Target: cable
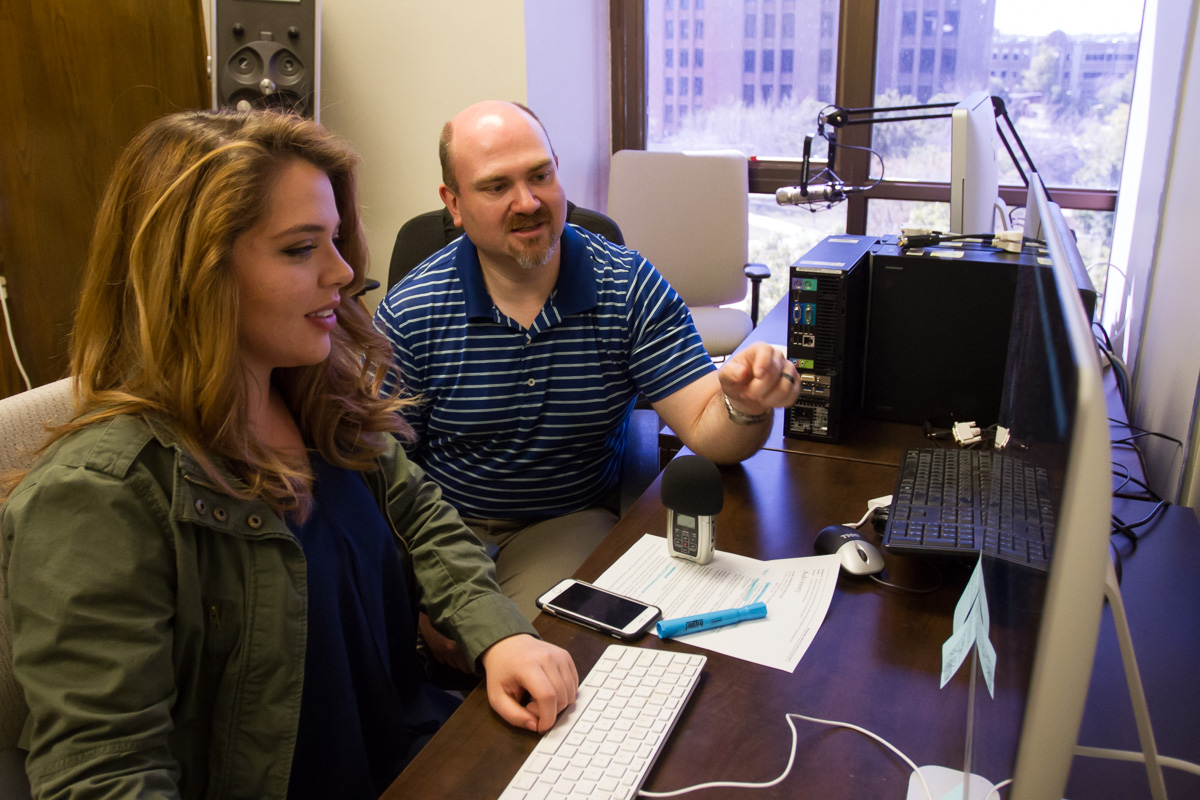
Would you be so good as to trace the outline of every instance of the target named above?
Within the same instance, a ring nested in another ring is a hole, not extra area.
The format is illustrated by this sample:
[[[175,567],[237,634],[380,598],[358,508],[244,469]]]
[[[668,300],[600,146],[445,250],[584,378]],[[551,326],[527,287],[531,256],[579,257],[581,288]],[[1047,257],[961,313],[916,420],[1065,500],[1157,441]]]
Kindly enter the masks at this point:
[[[925,594],[932,593],[942,588],[944,584],[943,578],[940,570],[937,570],[937,581],[932,587],[917,588],[891,583],[882,579],[876,574],[869,575],[870,579],[881,586],[887,589],[900,592],[916,594]]]
[[[791,750],[784,771],[775,779],[759,783],[720,781],[709,782],[666,792],[639,791],[639,796],[654,798],[673,797],[703,789],[714,788],[748,788],[752,789],[767,788],[777,785],[789,775],[794,763],[798,741],[798,732],[792,718],[797,718],[830,726],[847,728],[860,733],[882,744],[909,765],[921,784],[928,800],[934,800],[931,789],[916,764],[891,743],[874,733],[851,723],[816,718],[793,712],[785,714],[785,719],[792,732]]]
[[[10,313],[7,302],[8,297],[6,276],[0,276],[0,306],[2,306],[7,334],[14,359],[27,390],[33,388],[29,377],[23,365],[18,351],[12,326]]]

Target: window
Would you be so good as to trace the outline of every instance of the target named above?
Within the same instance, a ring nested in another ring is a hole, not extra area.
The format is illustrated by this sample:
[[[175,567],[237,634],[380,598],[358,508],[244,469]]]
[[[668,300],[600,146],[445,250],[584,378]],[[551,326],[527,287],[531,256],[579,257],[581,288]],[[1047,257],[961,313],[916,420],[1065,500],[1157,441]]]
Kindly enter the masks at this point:
[[[687,95],[689,86],[687,78],[681,76],[679,82],[679,95],[682,97]]]
[[[674,50],[669,48],[664,51],[664,68],[673,68],[674,64],[673,65]],[[681,51],[681,65],[683,61],[682,57],[683,53]]]
[[[685,40],[689,38],[689,20],[679,20],[679,37],[681,40]]]
[[[670,96],[674,94],[674,78],[668,75],[665,79],[664,90],[664,95]]]
[[[681,49],[679,52],[679,64],[680,68],[686,68],[688,65],[689,51],[686,49]]]
[[[694,39],[699,40],[704,38],[704,20],[694,20]]]
[[[610,0],[614,25],[643,14],[646,24],[613,29],[614,66],[642,62],[628,84],[629,102],[614,105],[613,146],[679,150],[725,147],[754,152],[759,157],[749,166],[753,214],[768,218],[769,224],[752,226],[752,260],[773,264],[786,277],[789,264],[827,233],[895,232],[900,224],[931,228],[930,220],[945,216],[949,196],[949,120],[909,121],[847,128],[839,137],[843,143],[868,144],[883,158],[885,179],[867,195],[860,192],[834,208],[799,220],[793,208],[778,208],[772,195],[777,186],[799,184],[799,165],[795,132],[814,129],[817,110],[830,101],[861,108],[950,101],[981,85],[1008,99],[1008,112],[1057,201],[1085,221],[1077,230],[1086,263],[1103,263],[1119,177],[1130,82],[1135,64],[1141,11],[1125,32],[1100,39],[1065,28],[1051,36],[1018,12],[1016,0],[873,0],[862,4],[837,0],[688,0],[690,7],[719,22],[703,34],[703,47],[690,48],[690,57],[665,56],[679,32],[675,27],[687,15],[690,38],[683,43],[701,44],[701,20],[681,12],[682,1]],[[841,148],[837,174],[849,183],[867,185],[879,175],[879,159],[857,150]],[[841,41],[873,43],[875,74],[842,62]],[[1004,198],[1010,206],[1021,205],[1024,195],[1010,159],[1002,147],[998,154]],[[687,105],[647,87],[665,87],[668,73],[686,63],[688,74]],[[1097,16],[1092,0],[1057,0],[1065,9],[1063,20],[1088,20]],[[784,245],[773,231],[802,221],[797,230],[818,226],[816,240],[788,236]],[[657,41],[625,36],[628,31],[661,38]],[[647,59],[645,53],[663,52],[664,58]],[[754,247],[780,251],[755,255]],[[1117,5],[1142,6],[1138,0]]]
[[[679,0],[679,8],[682,10],[687,10],[689,7],[689,0]]]

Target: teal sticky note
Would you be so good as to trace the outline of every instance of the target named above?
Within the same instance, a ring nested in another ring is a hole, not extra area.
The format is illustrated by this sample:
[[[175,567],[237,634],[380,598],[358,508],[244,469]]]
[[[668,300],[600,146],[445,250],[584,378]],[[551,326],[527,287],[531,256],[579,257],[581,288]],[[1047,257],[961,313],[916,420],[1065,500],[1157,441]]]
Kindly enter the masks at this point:
[[[976,644],[981,667],[990,695],[994,700],[994,678],[996,666],[996,654],[993,646],[990,641],[990,618],[987,601],[986,592],[981,591],[975,609]]]
[[[996,653],[989,640],[990,618],[982,573],[982,553],[955,608],[952,634],[942,645],[942,670],[940,687],[944,687],[961,666],[970,652],[972,645],[976,646],[984,676],[990,694],[994,699],[994,678],[996,663]]]
[[[951,636],[942,646],[942,666],[940,688],[943,688],[957,671],[969,653],[976,639],[977,632],[975,625],[964,625],[954,632]]]
[[[981,593],[983,580],[982,579],[981,556],[956,606],[953,621],[953,630],[956,631],[964,625],[970,617],[973,607]]]

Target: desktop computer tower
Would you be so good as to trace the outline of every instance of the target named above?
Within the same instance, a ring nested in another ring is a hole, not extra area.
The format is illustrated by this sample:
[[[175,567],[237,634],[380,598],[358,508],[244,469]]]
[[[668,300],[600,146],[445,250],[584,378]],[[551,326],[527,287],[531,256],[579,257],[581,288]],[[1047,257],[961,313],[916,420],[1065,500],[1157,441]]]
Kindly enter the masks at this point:
[[[861,381],[870,249],[879,241],[876,237],[844,235],[827,236],[790,267],[787,356],[796,365],[800,380],[800,397],[786,412],[784,436],[835,443],[840,441],[849,416],[858,408]]]
[[[244,110],[267,107],[284,108],[314,119],[318,119],[320,98],[320,0],[291,0],[268,2],[256,0],[212,0],[213,53],[212,80],[215,107],[233,107]]]
[[[998,421],[1018,270],[1049,268],[1046,253],[1027,247],[1019,254],[995,250],[985,245],[964,243],[956,247],[900,249],[894,237],[887,237],[873,250],[870,265],[869,308],[865,347],[861,415],[868,418],[948,428],[953,422],[973,422],[983,429]],[[1096,295],[1086,275],[1076,276],[1087,315],[1093,314]]]

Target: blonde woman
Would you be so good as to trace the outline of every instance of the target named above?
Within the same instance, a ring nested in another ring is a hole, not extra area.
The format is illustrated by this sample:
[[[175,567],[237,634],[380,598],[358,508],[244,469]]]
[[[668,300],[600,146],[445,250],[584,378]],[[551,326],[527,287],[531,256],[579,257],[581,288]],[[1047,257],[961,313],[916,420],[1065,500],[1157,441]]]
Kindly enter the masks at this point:
[[[15,669],[31,710],[23,738],[36,797],[377,797],[454,707],[448,695],[427,684],[414,646],[419,609],[485,673],[492,708],[511,724],[543,732],[573,699],[579,678],[568,653],[541,640],[497,586],[485,551],[397,443],[411,432],[396,412],[400,404],[379,392],[392,355],[353,296],[365,281],[366,255],[356,198],[354,154],[312,121],[281,114],[188,112],[160,119],[134,138],[116,166],[99,214],[72,342],[72,372],[79,411],[0,507]]]

